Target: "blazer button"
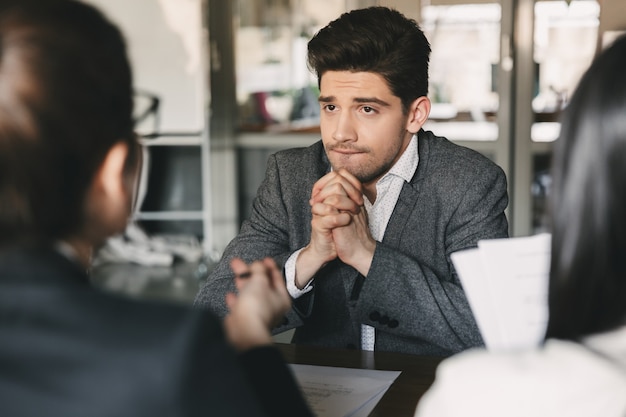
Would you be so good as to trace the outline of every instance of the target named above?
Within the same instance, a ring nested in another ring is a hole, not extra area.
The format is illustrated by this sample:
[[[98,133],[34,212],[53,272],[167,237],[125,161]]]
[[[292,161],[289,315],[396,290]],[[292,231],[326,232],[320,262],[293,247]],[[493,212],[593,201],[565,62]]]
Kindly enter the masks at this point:
[[[385,315],[386,316],[382,316],[379,321],[382,325],[387,325],[385,324],[389,323],[389,317]]]
[[[377,311],[373,311],[369,316],[369,318],[373,321],[379,321],[379,320],[381,316],[379,312]]]
[[[393,319],[389,321],[388,326],[390,328],[394,328],[398,327],[399,323],[397,320]]]

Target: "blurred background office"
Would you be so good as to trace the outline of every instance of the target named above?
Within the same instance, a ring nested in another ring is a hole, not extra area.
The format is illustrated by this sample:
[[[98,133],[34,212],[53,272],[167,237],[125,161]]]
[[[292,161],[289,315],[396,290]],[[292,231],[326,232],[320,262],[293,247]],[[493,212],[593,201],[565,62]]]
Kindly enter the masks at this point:
[[[147,161],[141,198],[133,227],[104,260],[100,269],[104,286],[137,294],[150,295],[146,288],[155,288],[153,296],[191,301],[197,287],[188,279],[201,279],[247,217],[254,194],[264,174],[267,155],[281,149],[312,144],[319,139],[317,82],[306,67],[306,42],[317,30],[347,10],[375,5],[391,6],[419,22],[431,43],[430,92],[433,108],[426,129],[484,153],[505,169],[509,183],[510,205],[508,212],[511,236],[526,236],[545,230],[543,211],[550,184],[549,167],[552,145],[559,132],[558,115],[597,51],[617,34],[626,30],[626,1],[620,0],[163,0],[90,0],[117,21],[126,33],[136,78],[138,130],[143,134]],[[106,267],[117,253],[132,257],[135,250],[124,246],[130,241],[144,242],[151,250],[137,255],[144,266],[118,275]]]

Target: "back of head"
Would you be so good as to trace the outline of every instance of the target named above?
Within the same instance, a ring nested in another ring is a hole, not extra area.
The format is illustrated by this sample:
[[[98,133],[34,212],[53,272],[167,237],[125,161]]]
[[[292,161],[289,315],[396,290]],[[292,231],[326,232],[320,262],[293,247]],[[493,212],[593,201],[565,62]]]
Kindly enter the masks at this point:
[[[3,0],[0,4],[0,246],[23,242],[40,243],[67,237],[81,228],[84,199],[90,182],[109,149],[119,141],[134,143],[133,135],[131,74],[123,39],[118,29],[94,8],[74,0]]]
[[[555,147],[552,199],[553,236],[549,304],[550,314],[547,337],[577,340],[583,336],[608,330],[626,324],[626,79],[626,37],[622,37],[596,59],[583,77],[564,114],[560,137]]]
[[[417,98],[428,94],[428,67],[430,46],[424,34],[415,21],[407,18],[395,10],[383,7],[371,7],[352,11],[343,14],[318,32],[308,43],[308,66],[317,74],[318,82],[326,71],[374,72],[380,75],[386,80],[391,91],[402,100],[403,108],[408,109],[411,102]]]

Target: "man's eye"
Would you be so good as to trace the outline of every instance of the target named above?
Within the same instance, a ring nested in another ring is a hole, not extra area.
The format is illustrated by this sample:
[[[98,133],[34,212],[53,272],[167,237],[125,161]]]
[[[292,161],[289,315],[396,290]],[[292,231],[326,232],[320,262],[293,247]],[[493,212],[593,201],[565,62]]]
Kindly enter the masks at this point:
[[[329,104],[325,106],[325,109],[329,111],[334,111],[336,108],[336,106],[331,104]]]
[[[374,113],[375,111],[372,107],[366,106],[365,105],[362,109],[364,112],[369,114],[370,113]]]

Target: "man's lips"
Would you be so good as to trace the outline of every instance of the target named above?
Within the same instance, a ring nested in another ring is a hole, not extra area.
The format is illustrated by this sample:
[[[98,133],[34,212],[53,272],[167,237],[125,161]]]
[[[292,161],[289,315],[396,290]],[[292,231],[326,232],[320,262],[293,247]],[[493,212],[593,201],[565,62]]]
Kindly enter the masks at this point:
[[[331,148],[330,150],[333,152],[345,155],[350,155],[364,153],[364,151],[358,149],[346,148]]]

